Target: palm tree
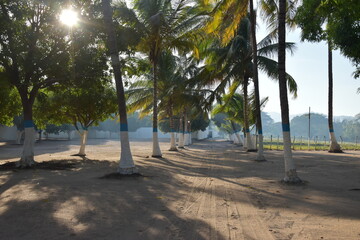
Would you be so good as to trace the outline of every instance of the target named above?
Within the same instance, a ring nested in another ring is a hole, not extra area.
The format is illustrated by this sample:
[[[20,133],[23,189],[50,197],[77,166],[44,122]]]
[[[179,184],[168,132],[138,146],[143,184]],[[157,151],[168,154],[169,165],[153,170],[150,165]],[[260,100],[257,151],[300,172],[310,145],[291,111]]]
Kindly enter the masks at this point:
[[[278,36],[279,6],[279,2],[276,0],[260,0],[259,6],[261,10],[261,14],[263,18],[266,22],[267,24],[267,28],[273,38],[277,38]],[[286,5],[285,20],[286,25],[289,29],[293,29],[296,27],[295,18],[297,7],[299,0],[286,0]]]
[[[335,132],[334,134],[333,119],[333,82],[332,61],[332,51],[331,42],[332,41],[328,40],[328,124],[331,142],[329,152],[339,153],[343,152],[341,148],[336,139]]]
[[[159,145],[158,138],[158,70],[158,64],[161,51],[172,48],[182,52],[193,48],[193,40],[192,31],[200,24],[198,17],[195,13],[194,8],[187,4],[188,2],[184,0],[177,1],[176,3],[166,0],[134,0],[134,10],[128,9],[125,5],[118,6],[119,16],[124,24],[134,27],[141,36],[141,40],[137,48],[142,52],[147,54],[152,65],[153,83],[153,146],[152,157],[161,157],[162,155]]]
[[[257,69],[256,51],[257,53],[256,44],[256,18],[253,6],[253,0],[237,0],[227,1],[223,0],[216,3],[214,10],[215,14],[213,19],[208,26],[208,31],[212,32],[221,33],[223,45],[229,42],[235,34],[238,26],[242,18],[246,16],[247,6],[249,5],[250,10],[251,32],[251,42],[253,54],[253,80],[254,84],[257,110],[256,117],[257,115],[257,129],[259,136],[259,149],[257,157],[257,160],[261,161],[265,159],[263,155],[263,144],[262,129],[260,105],[259,84]],[[261,4],[263,12],[266,16],[270,16],[268,21],[273,24],[277,14],[276,7],[277,9],[277,4],[275,0],[261,0]],[[291,19],[294,14],[296,3],[297,1],[287,0],[287,19]],[[276,35],[277,27],[272,28],[272,35]],[[227,17],[229,16],[234,16],[231,18]]]
[[[212,11],[213,17],[207,27],[208,32],[213,32],[216,34],[221,36],[223,45],[224,44],[228,43],[236,33],[236,31],[242,18],[246,17],[247,6],[249,5],[250,10],[252,43],[253,59],[254,63],[253,68],[253,79],[255,91],[257,111],[257,125],[259,137],[259,149],[257,157],[257,160],[264,160],[263,151],[262,130],[261,115],[259,103],[260,102],[259,89],[259,83],[257,71],[256,51],[256,19],[253,7],[253,0],[221,0],[216,3]],[[278,16],[279,8],[276,0],[261,0],[260,3],[262,13],[266,18],[271,31],[271,35],[275,38],[277,34],[278,22],[277,20]],[[286,16],[287,21],[286,21],[289,26],[294,26],[293,18],[295,14],[297,0],[285,0],[286,4],[285,8],[284,17]]]
[[[244,126],[246,139],[245,144],[246,142],[246,148],[248,152],[256,151],[256,147],[253,144],[250,132],[249,123],[249,111],[248,107],[249,107],[248,101],[249,97],[248,96],[248,92],[249,76],[247,75],[245,75],[243,79],[243,85],[244,105],[243,112],[244,110]]]
[[[244,126],[247,137],[247,145],[248,151],[253,151],[250,135],[248,120],[248,95],[247,97],[248,87],[250,77],[254,78],[253,59],[253,49],[250,42],[249,30],[250,24],[248,18],[244,18],[240,23],[236,36],[225,46],[223,47],[216,41],[208,51],[208,68],[219,69],[218,73],[208,78],[211,80],[215,78],[220,79],[221,82],[215,91],[224,92],[225,85],[232,83],[229,90],[230,94],[235,93],[236,89],[241,85],[244,93],[244,113],[245,119]],[[278,76],[277,69],[277,62],[267,57],[272,55],[278,50],[278,44],[273,42],[273,38],[269,35],[257,44],[257,68],[259,68],[266,73],[270,77],[275,80]],[[288,74],[285,75],[291,91],[296,97],[296,83],[292,77]],[[294,43],[285,43],[288,50],[292,51],[294,47]],[[255,99],[257,99],[256,90],[255,91]],[[255,100],[255,104],[257,104],[257,100]],[[256,110],[257,114],[258,116],[258,110]]]
[[[103,12],[107,37],[107,47],[108,47],[111,59],[111,63],[113,70],[115,79],[117,96],[118,98],[118,107],[120,118],[120,128],[121,150],[121,155],[118,170],[120,174],[133,174],[138,172],[133,160],[130,148],[128,133],[128,128],[126,108],[126,103],[122,79],[121,64],[119,58],[119,53],[117,49],[117,42],[113,23],[112,16],[112,9],[110,5],[110,0],[102,0],[103,8]]]
[[[181,74],[181,67],[179,67],[179,57],[174,56],[169,50],[160,55],[158,65],[159,69],[158,74],[158,90],[160,94],[158,104],[158,108],[159,120],[165,119],[169,119],[170,123],[170,133],[171,137],[170,141],[171,145],[169,151],[177,151],[175,139],[174,116],[181,111],[180,103],[184,97],[184,80]],[[131,84],[129,90],[125,91],[128,97],[128,106],[130,112],[140,110],[140,118],[149,114],[153,111],[153,106],[152,102],[153,98],[153,87],[152,76],[138,71],[137,74],[143,75]],[[143,65],[147,62],[150,66],[151,63],[145,59],[146,60],[137,60],[137,62]],[[134,64],[135,69],[140,65]]]
[[[240,142],[240,137],[237,133],[238,128],[233,123],[243,126],[245,125],[244,108],[244,99],[245,101],[244,95],[237,93],[232,94],[227,94],[222,97],[222,103],[215,106],[215,107],[212,111],[212,116],[219,113],[223,113],[227,115],[227,119],[230,121],[236,137],[237,137]],[[256,115],[255,94],[251,92],[249,99],[249,117],[248,124],[253,126],[256,122]],[[260,103],[260,107],[263,108],[267,102],[269,98],[263,98]]]
[[[184,57],[179,57],[174,55],[169,51],[163,51],[160,56],[158,64],[159,68],[158,75],[158,90],[160,94],[158,104],[159,120],[165,119],[169,119],[170,123],[171,145],[170,150],[173,151],[177,150],[175,142],[174,116],[181,115],[180,119],[180,138],[179,147],[183,149],[185,141],[184,132],[188,130],[185,124],[186,130],[183,124],[187,123],[187,119],[183,119],[188,116],[189,110],[195,105],[199,105],[199,103],[203,97],[202,93],[205,90],[199,91],[195,90],[188,86],[188,79],[196,67],[194,62]],[[138,71],[137,74],[142,75],[138,80],[131,84],[130,88],[126,92],[128,99],[128,107],[130,112],[140,110],[142,116],[150,114],[153,109],[152,98],[153,87],[151,75],[150,76]],[[146,59],[142,60],[137,60],[138,64],[133,64],[134,68],[138,68],[140,62],[141,65],[145,65]],[[185,136],[189,139],[188,135]]]
[[[278,72],[279,84],[280,98],[282,122],[284,145],[285,176],[283,181],[289,183],[298,183],[302,181],[297,175],[295,164],[292,156],[291,145],[288,102],[287,93],[287,85],[289,82],[286,78],[286,71],[285,67],[286,61],[286,26],[290,27],[290,28],[295,26],[294,17],[298,0],[281,0],[277,1],[273,0],[261,0],[260,4],[263,16],[267,22],[268,28],[272,37],[278,37]]]
[[[235,34],[236,30],[239,25],[240,21],[247,15],[247,10],[246,6],[249,5],[250,17],[251,27],[250,25],[251,36],[251,40],[253,63],[253,78],[255,95],[256,113],[257,119],[256,124],[259,137],[259,147],[257,155],[257,161],[264,161],[265,159],[263,152],[263,142],[262,127],[260,105],[259,83],[258,74],[257,48],[256,33],[256,16],[253,5],[253,0],[233,0],[231,1],[220,1],[215,9],[215,15],[218,15],[214,19],[209,26],[213,27],[211,31],[220,32],[216,28],[220,27],[220,31],[224,32],[223,43],[228,43]],[[231,15],[235,16],[230,21],[223,21],[222,25],[226,27],[222,30],[220,26],[220,21],[215,22],[218,19],[228,19],[227,16]]]
[[[256,33],[256,16],[255,11],[253,5],[253,0],[249,0],[250,22],[251,22],[250,26],[251,30],[251,40],[253,63],[253,79],[255,96],[256,122],[256,126],[258,134],[259,140],[259,146],[256,160],[259,161],[265,161],[265,158],[263,154],[263,141],[262,122],[261,120],[260,101],[259,85],[258,72],[257,48]]]
[[[279,43],[278,52],[278,67],[279,87],[280,97],[281,111],[284,148],[285,175],[283,181],[287,183],[298,183],[302,181],[297,175],[295,164],[292,156],[291,145],[290,129],[289,118],[289,113],[286,78],[286,67],[285,69],[286,61],[286,23],[285,19],[286,11],[286,0],[279,0],[278,23],[278,45]]]
[[[333,85],[332,62],[332,42],[329,38],[327,32],[328,29],[323,29],[322,27],[325,22],[329,20],[330,15],[327,12],[319,10],[322,8],[321,2],[315,1],[304,1],[304,4],[300,7],[298,9],[296,17],[296,21],[302,30],[302,41],[305,40],[316,42],[323,40],[327,40],[328,50],[328,121],[329,133],[331,141],[329,152],[341,153],[342,151],[340,146],[337,142],[334,131],[333,124]]]

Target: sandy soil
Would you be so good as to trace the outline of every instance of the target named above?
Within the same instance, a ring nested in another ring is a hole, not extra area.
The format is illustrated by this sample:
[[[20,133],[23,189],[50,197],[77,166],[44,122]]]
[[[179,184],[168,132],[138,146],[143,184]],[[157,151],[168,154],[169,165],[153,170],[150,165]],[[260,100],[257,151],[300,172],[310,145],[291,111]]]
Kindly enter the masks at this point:
[[[44,141],[35,145],[36,161],[43,161],[69,159],[77,162],[76,168],[69,170],[34,170],[0,171],[0,239],[143,239],[219,239],[265,239],[360,239],[360,152],[349,152],[342,154],[331,154],[323,152],[294,152],[299,176],[308,183],[302,186],[289,186],[278,182],[283,176],[283,166],[282,151],[266,151],[267,162],[254,162],[256,153],[246,153],[239,147],[223,141],[202,141],[178,152],[168,152],[169,143],[161,142],[164,158],[159,159],[148,157],[152,143],[144,141],[135,141],[131,143],[134,159],[143,177],[134,177],[118,179],[99,179],[103,176],[116,171],[119,154],[119,143],[115,141],[90,140],[87,148],[88,160],[69,156],[78,152],[78,141]],[[17,160],[22,146],[1,144],[0,149],[0,163]]]

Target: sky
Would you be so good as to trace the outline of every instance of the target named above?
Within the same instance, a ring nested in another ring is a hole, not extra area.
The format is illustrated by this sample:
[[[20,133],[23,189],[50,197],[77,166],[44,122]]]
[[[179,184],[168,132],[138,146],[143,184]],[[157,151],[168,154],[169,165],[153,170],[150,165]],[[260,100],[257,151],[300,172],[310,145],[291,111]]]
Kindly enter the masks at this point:
[[[289,95],[289,111],[291,115],[303,114],[308,112],[311,106],[311,112],[319,113],[327,115],[328,97],[328,79],[327,66],[328,62],[327,53],[327,45],[323,42],[318,43],[300,42],[300,29],[296,29],[295,31],[288,33],[286,41],[291,42],[295,42],[297,48],[293,56],[287,53],[286,63],[286,69],[289,74],[293,76],[298,85],[298,97],[294,99]],[[340,54],[339,50],[333,51],[333,80],[334,84],[333,93],[333,112],[334,116],[353,116],[360,112],[360,94],[357,94],[357,90],[360,86],[360,79],[354,79],[352,74],[356,69],[349,60]],[[259,78],[260,94],[261,98],[268,96],[269,100],[264,110],[266,112],[276,112],[280,113],[280,107],[278,83],[270,79],[264,74],[260,72]],[[261,23],[257,35],[257,41],[260,41],[266,34],[265,24]]]

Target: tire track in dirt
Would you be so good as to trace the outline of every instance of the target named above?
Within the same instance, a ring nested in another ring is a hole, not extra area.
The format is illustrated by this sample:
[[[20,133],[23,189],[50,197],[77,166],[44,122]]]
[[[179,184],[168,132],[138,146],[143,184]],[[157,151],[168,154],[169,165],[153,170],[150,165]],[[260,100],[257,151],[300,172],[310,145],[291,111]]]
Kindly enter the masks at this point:
[[[218,239],[216,232],[214,230],[216,229],[215,212],[215,200],[214,195],[215,191],[213,181],[214,181],[211,176],[212,167],[210,163],[211,159],[208,154],[206,158],[202,156],[197,156],[197,159],[201,161],[200,169],[204,171],[186,180],[191,181],[191,185],[190,186],[191,190],[185,201],[182,203],[182,207],[180,207],[180,215],[187,219],[194,219],[196,220],[194,229],[196,229],[199,235],[204,239]],[[193,236],[188,236],[186,232],[182,231],[182,235],[183,239],[194,239]],[[180,229],[187,229],[187,227],[183,225]]]
[[[181,183],[188,186],[189,190],[186,192],[185,196],[177,200],[181,203],[175,207],[177,213],[180,213],[180,219],[178,215],[174,216],[166,216],[166,214],[157,214],[148,220],[149,224],[146,229],[139,234],[145,239],[158,239],[156,236],[160,231],[155,232],[152,230],[158,229],[162,229],[162,239],[180,240],[181,239],[208,239],[207,234],[203,233],[204,226],[198,226],[198,224],[194,227],[190,220],[192,220],[187,216],[199,216],[203,210],[203,204],[197,204],[204,202],[203,198],[205,198],[209,183],[209,178],[206,174],[208,171],[209,166],[205,158],[197,158],[196,156],[197,163],[194,171],[188,172],[190,174],[182,175],[179,179]],[[197,234],[193,235],[193,232],[188,232],[187,229],[198,229]],[[205,237],[203,238],[199,238],[199,234]],[[199,171],[205,169],[207,171]]]
[[[200,174],[187,179],[191,181],[191,190],[185,201],[182,204],[180,215],[184,218],[197,220],[195,228],[203,239],[217,240],[218,239],[232,239],[236,240],[243,239],[265,239],[263,240],[273,239],[272,235],[268,232],[268,228],[261,219],[247,194],[246,189],[238,184],[234,183],[237,173],[233,170],[228,179],[224,178],[224,167],[219,163],[224,157],[224,151],[228,148],[227,144],[212,143],[216,146],[207,150],[206,155],[199,153],[198,159],[201,159],[201,168],[207,170]],[[225,160],[232,162],[236,159],[236,156],[231,155],[230,159]],[[182,239],[192,239],[190,235]],[[231,168],[237,167],[233,162]],[[186,229],[186,226],[181,226],[180,229]]]
[[[267,225],[262,221],[261,217],[258,213],[258,211],[251,200],[247,189],[240,183],[241,179],[238,177],[237,168],[236,160],[240,157],[231,151],[230,155],[226,154],[228,156],[224,159],[229,163],[228,169],[233,169],[225,175],[224,172],[224,168],[221,168],[219,176],[228,176],[223,178],[223,181],[226,189],[227,203],[229,207],[228,221],[230,226],[233,226],[230,230],[230,239],[243,239],[266,240],[274,239],[272,235],[269,233]],[[228,145],[224,144],[222,145],[223,157],[225,154],[225,149],[230,149]]]
[[[235,161],[239,157],[233,152],[225,158],[225,152],[228,148],[228,144],[224,143],[211,143],[214,147],[208,147],[200,151],[196,149],[192,151],[192,159],[196,160],[195,167],[197,169],[189,174],[177,176],[181,182],[185,183],[187,189],[185,195],[176,201],[180,202],[175,208],[176,216],[169,217],[157,215],[151,220],[147,230],[144,231],[143,236],[148,234],[153,229],[162,229],[167,233],[165,239],[183,239],[230,240],[252,239],[261,240],[269,240],[274,239],[258,212],[251,199],[247,188],[238,183],[238,180]],[[231,166],[226,166],[226,173],[221,161],[226,161]],[[186,231],[191,228],[193,231]]]

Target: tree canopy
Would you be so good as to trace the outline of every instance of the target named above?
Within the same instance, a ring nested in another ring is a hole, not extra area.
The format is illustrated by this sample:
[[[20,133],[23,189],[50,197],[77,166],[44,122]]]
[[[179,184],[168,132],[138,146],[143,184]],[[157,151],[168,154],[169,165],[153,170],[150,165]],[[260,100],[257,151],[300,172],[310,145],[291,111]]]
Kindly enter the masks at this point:
[[[304,0],[301,6],[298,8],[296,16],[296,21],[302,30],[302,40],[306,39],[312,41],[319,41],[324,40],[331,41],[335,48],[339,48],[342,54],[350,59],[356,67],[356,71],[354,73],[355,78],[360,77],[360,26],[359,22],[360,16],[360,3],[356,0],[330,0],[326,1],[322,0]],[[327,26],[324,28],[324,23]]]

